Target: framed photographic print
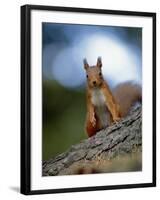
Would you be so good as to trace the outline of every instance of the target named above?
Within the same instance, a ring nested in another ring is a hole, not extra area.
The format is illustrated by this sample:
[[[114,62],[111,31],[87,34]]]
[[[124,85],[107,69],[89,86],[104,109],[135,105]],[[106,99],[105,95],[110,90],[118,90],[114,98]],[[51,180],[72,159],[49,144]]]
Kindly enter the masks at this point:
[[[156,14],[145,12],[121,11],[82,8],[60,7],[32,5],[23,5],[21,9],[21,194],[34,194],[98,190],[132,188],[156,186]]]

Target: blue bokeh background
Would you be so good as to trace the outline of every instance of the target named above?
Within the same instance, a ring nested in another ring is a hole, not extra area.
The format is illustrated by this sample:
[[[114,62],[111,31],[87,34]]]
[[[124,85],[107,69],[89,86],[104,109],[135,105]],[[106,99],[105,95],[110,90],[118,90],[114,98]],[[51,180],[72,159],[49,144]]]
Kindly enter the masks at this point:
[[[141,28],[110,27],[104,26],[79,25],[61,24],[43,23],[43,66],[44,78],[48,79],[52,79],[56,80],[65,87],[76,87],[84,84],[85,79],[82,61],[86,57],[90,65],[94,65],[98,56],[102,56],[103,66],[103,72],[104,76],[108,79],[111,85],[115,85],[120,82],[128,80],[133,80],[141,84],[142,64],[142,57],[141,53],[142,43],[142,32]]]

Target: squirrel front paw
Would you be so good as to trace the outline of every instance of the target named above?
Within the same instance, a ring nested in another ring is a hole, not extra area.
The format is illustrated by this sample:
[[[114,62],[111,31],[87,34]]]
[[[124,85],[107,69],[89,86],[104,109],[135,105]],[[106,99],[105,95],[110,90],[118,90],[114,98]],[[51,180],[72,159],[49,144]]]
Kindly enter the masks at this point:
[[[90,116],[90,121],[92,124],[94,128],[96,125],[96,120],[94,114]]]
[[[113,119],[113,124],[118,124],[118,122],[119,122],[121,118],[119,117],[117,117]]]
[[[120,121],[121,118],[119,117],[117,117],[113,119],[113,122],[117,122]]]

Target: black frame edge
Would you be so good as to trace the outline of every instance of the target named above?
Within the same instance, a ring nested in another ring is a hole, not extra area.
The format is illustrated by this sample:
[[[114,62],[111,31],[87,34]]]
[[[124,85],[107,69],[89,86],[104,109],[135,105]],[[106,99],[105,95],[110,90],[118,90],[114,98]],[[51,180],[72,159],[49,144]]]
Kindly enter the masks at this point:
[[[88,8],[84,7],[86,8],[78,7],[66,7],[58,6],[54,6],[48,5],[50,6],[44,5],[39,5],[29,4],[27,4],[23,6],[26,6],[33,10],[40,10],[57,11],[74,12],[78,12],[82,13],[80,12],[87,13],[93,13],[108,14],[121,15],[125,15],[140,16],[151,17],[156,13],[152,12],[133,11],[121,10],[113,10],[103,9],[97,8],[99,9],[93,8]]]
[[[154,187],[156,186],[152,183],[143,183],[141,184],[131,184],[121,185],[105,186],[100,186],[86,187],[70,188],[53,189],[39,190],[34,190],[30,191],[27,195],[31,195],[46,194],[64,193],[77,192],[83,192],[100,191],[109,190],[126,189],[133,189],[140,188],[138,189],[143,188]]]
[[[30,10],[29,6],[25,5],[27,6],[21,6],[21,143],[20,141],[21,151],[20,156],[21,160],[20,162],[21,166],[21,170],[20,175],[21,175],[20,180],[20,192],[23,194],[29,194],[30,192],[30,141],[30,90],[30,40]]]
[[[153,25],[152,29],[153,39],[153,64],[152,62],[153,68],[153,83],[152,81],[153,87],[153,114],[152,112],[153,118],[153,148],[152,152],[153,156],[153,162],[152,166],[153,170],[152,175],[153,173],[153,178],[152,176],[154,186],[156,186],[156,13],[154,13],[152,17],[153,22],[152,20]]]

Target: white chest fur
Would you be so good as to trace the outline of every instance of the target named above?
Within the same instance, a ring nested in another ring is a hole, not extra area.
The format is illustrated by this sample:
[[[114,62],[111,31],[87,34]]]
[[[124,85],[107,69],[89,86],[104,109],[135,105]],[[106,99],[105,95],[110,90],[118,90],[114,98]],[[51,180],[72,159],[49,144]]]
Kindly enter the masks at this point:
[[[105,97],[103,93],[100,89],[96,88],[97,89],[93,89],[92,92],[92,102],[94,105],[95,106],[99,107],[105,105]]]
[[[95,106],[95,110],[96,114],[98,117],[102,126],[102,127],[106,127],[108,124],[108,114],[106,105],[105,100],[106,102],[105,97],[103,93],[100,89],[96,88],[97,89],[93,89],[92,93],[92,97],[91,100],[94,106]]]

